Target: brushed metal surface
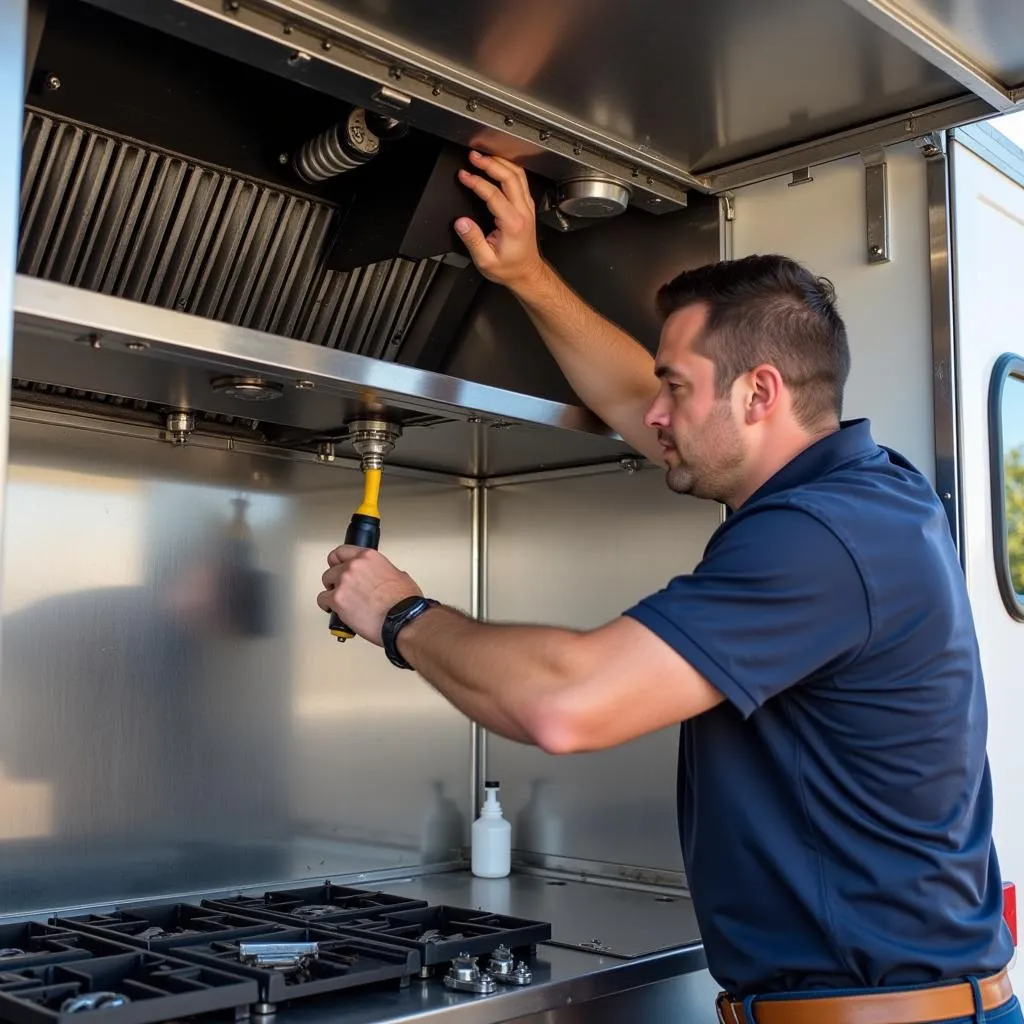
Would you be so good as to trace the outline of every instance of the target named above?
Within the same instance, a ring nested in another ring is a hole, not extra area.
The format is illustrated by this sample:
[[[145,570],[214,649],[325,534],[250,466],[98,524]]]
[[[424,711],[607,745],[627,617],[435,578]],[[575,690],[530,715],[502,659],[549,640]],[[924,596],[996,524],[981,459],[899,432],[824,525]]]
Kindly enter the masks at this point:
[[[630,450],[583,408],[288,339],[19,275],[16,286],[16,329],[15,378],[62,386],[75,392],[122,396],[165,407],[187,408],[294,430],[291,434],[346,436],[345,423],[369,405],[425,428],[419,433],[410,429],[393,459],[394,463],[476,476],[615,459]],[[254,404],[211,392],[210,382],[219,375],[253,373],[281,384],[286,392],[278,401]]]
[[[502,986],[494,995],[482,996],[454,992],[434,983],[414,980],[407,988],[388,992],[346,993],[344,1005],[329,999],[300,1001],[276,1013],[276,1024],[366,1024],[497,1024],[513,1021],[522,1024],[675,1024],[713,1024],[716,1018],[713,1001],[719,990],[703,966],[703,953],[699,949],[675,951],[627,963],[542,945],[532,963],[534,982],[526,987]]]
[[[898,0],[844,0],[848,5],[911,50],[998,110],[1012,110],[1016,100],[1013,87],[1022,72],[1011,71],[1014,81],[1000,81],[1000,69],[992,67],[997,61],[986,36],[1006,29],[1016,44],[1024,27],[1024,17],[1018,4],[997,1],[983,6],[973,4],[971,14],[962,9],[954,13],[948,0],[939,0],[940,10],[930,3],[905,3]],[[1014,45],[1012,62],[1024,61],[1024,51]],[[976,16],[981,10],[985,10],[985,17]]]
[[[488,611],[494,621],[522,621],[587,629],[611,620],[647,594],[663,587],[672,576],[693,570],[720,518],[719,505],[676,496],[665,487],[662,472],[653,469],[629,475],[618,474],[497,487],[489,495]],[[489,741],[487,775],[501,781],[503,808],[513,827],[514,850],[672,871],[682,871],[676,812],[677,729],[667,729],[613,750],[560,758],[492,736]]]
[[[20,154],[21,148],[20,131],[25,84],[26,33],[28,24],[28,0],[10,0],[0,5],[0,155],[0,244],[0,481],[6,476],[9,426],[8,418],[13,347],[13,332],[14,282],[19,219],[18,200]],[[5,489],[0,486],[0,526],[4,520],[6,501]]]
[[[1024,8],[1015,0],[984,0],[983,4],[972,0],[900,0],[891,4],[896,10],[926,26],[938,36],[953,41],[957,48],[996,78],[1011,86],[1024,86]]]
[[[252,456],[16,421],[13,426],[4,541],[2,682],[0,700],[0,914],[301,878],[456,862],[467,836],[469,730],[466,721],[412,674],[391,668],[378,650],[361,641],[338,645],[315,604],[327,552],[340,538],[361,491],[359,473]],[[461,487],[384,477],[382,549],[426,578],[442,600],[466,607],[470,580],[470,496]],[[252,546],[248,560],[232,542],[235,499],[243,499]]]
[[[954,315],[953,264],[949,186],[949,165],[945,141],[936,139],[936,144],[926,149],[929,240],[929,251],[932,351],[933,365],[933,423],[935,458],[935,487],[946,511],[952,536],[962,559],[964,552],[963,537],[962,452],[960,430],[959,366],[958,345]]]
[[[448,0],[426,7],[415,0],[393,0],[383,8],[366,0],[275,0],[276,9],[325,24],[336,14],[370,27],[393,48],[405,45],[459,71],[472,73],[535,106],[558,112],[641,153],[649,152],[689,171],[709,168],[948,98],[962,91],[959,85],[840,2],[784,0],[767,5],[731,0],[712,4],[667,4],[649,0],[621,6],[606,2],[518,3],[496,0],[482,4]],[[1017,40],[1016,53],[1024,53],[1024,42]]]
[[[385,891],[438,904],[475,908],[528,919],[549,921],[552,927],[552,942],[613,958],[630,959],[681,947],[689,947],[701,941],[691,900],[686,895],[661,891],[645,891],[584,882],[531,876],[516,872],[503,879],[482,879],[463,871],[382,884]]]

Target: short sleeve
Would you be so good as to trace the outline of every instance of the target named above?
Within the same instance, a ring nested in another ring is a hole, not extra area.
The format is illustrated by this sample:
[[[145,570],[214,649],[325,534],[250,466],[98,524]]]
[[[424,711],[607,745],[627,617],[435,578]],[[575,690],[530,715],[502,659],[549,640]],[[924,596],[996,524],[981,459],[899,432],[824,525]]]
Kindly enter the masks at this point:
[[[858,654],[871,634],[868,598],[859,569],[849,551],[828,527],[809,514],[793,508],[774,508],[756,512],[723,527],[693,574],[674,578],[666,588],[644,599],[625,613],[648,628],[676,651],[746,717],[772,697],[805,680],[840,668]]]

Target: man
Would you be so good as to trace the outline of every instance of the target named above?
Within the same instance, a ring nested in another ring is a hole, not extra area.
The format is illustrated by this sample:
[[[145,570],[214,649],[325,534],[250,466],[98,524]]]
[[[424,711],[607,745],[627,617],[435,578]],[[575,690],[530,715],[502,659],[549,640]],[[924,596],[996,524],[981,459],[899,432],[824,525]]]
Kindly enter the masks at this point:
[[[991,837],[992,796],[986,752],[986,709],[981,670],[965,585],[941,505],[926,479],[897,454],[875,445],[867,421],[839,424],[850,351],[830,285],[783,257],[758,257],[685,272],[658,293],[664,324],[657,358],[581,302],[539,256],[534,211],[524,174],[508,161],[476,155],[462,182],[488,203],[496,225],[489,237],[465,219],[455,225],[482,274],[514,291],[582,401],[643,454],[666,465],[669,488],[724,503],[732,513],[711,539],[700,565],[603,627],[588,631],[479,623],[424,598],[416,583],[377,553],[343,546],[330,553],[319,600],[396,662],[413,667],[467,716],[504,736],[557,754],[605,748],[680,722],[679,801],[682,852],[711,972],[725,991],[718,1006],[725,1021],[909,1024],[946,1020],[1024,1021],[1003,969],[1013,953],[1001,915],[1001,879]]]

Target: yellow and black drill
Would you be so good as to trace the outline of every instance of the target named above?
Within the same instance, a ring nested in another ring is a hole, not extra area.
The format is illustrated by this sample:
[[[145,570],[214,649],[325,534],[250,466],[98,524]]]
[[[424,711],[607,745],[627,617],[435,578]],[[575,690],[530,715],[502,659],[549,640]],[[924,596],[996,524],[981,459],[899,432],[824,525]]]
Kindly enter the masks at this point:
[[[364,493],[362,502],[353,514],[345,534],[345,544],[374,549],[378,548],[380,537],[379,493],[384,459],[392,450],[396,441],[401,434],[401,426],[386,420],[364,419],[349,423],[349,438],[360,458],[364,479]],[[331,612],[329,628],[331,633],[340,643],[355,636],[354,632],[342,622],[337,613]]]

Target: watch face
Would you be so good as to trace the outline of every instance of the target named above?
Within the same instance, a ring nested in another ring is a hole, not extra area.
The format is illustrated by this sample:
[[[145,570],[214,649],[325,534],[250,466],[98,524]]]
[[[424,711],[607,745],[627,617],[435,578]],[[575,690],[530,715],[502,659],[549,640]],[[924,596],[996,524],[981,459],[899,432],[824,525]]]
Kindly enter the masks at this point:
[[[412,596],[402,600],[392,607],[387,616],[389,618],[394,618],[404,613],[424,600],[419,596]]]

